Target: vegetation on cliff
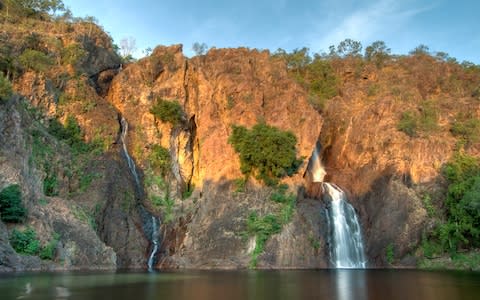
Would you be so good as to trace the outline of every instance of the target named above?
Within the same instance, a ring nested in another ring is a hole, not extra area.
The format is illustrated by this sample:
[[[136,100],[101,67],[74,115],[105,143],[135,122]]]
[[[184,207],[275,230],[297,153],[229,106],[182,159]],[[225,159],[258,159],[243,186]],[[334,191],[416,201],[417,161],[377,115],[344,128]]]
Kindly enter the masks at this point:
[[[154,116],[158,118],[163,122],[169,123],[175,126],[180,124],[184,118],[184,113],[182,108],[178,101],[179,100],[170,101],[162,99],[157,99],[157,101],[151,109],[150,111]]]
[[[3,222],[12,223],[20,223],[24,221],[27,213],[25,206],[22,203],[22,199],[21,190],[19,185],[14,184],[4,188],[0,192],[0,217]]]
[[[244,234],[247,236],[253,236],[255,239],[255,247],[251,254],[250,268],[256,268],[257,266],[259,256],[264,252],[266,243],[272,235],[280,233],[284,225],[290,223],[295,209],[296,201],[296,196],[288,191],[288,185],[278,185],[273,191],[270,196],[270,200],[277,203],[276,210],[272,213],[261,216],[256,211],[252,211],[249,215],[246,222],[247,230]]]
[[[459,152],[444,166],[443,173],[448,182],[448,188],[445,201],[445,217],[439,220],[434,230],[430,234],[430,238],[423,241],[423,249],[425,257],[430,258],[447,253],[454,257],[460,252],[473,249],[480,247],[480,162],[478,158]]]
[[[241,168],[242,173],[246,176],[254,175],[268,185],[274,184],[281,178],[285,176],[290,176],[295,173],[301,162],[296,156],[296,137],[290,132],[285,132],[264,123],[259,123],[254,126],[250,130],[242,126],[233,126],[231,135],[229,141],[240,156]]]
[[[303,154],[318,134],[307,126],[318,115],[303,101],[306,97],[326,121],[323,132],[326,159],[343,161],[332,165],[329,176],[345,177],[343,184],[351,187],[353,196],[362,196],[386,178],[403,178],[395,192],[407,190],[406,196],[416,200],[421,194],[428,219],[421,225],[425,235],[423,254],[429,258],[446,253],[457,256],[460,252],[479,247],[480,231],[480,170],[478,159],[480,136],[479,106],[480,92],[480,67],[468,62],[460,63],[444,53],[432,53],[422,44],[407,55],[393,55],[383,41],[376,41],[364,49],[359,42],[348,39],[330,48],[328,53],[309,54],[309,48],[298,48],[289,53],[281,49],[272,54],[244,49],[240,51],[214,49],[204,56],[189,60],[181,55],[181,47],[156,49],[148,59],[120,67],[118,48],[92,17],[74,19],[60,0],[0,1],[0,106],[13,102],[12,92],[22,94],[36,109],[29,106],[28,111],[37,116],[29,126],[26,141],[28,155],[24,158],[43,189],[24,204],[35,205],[57,198],[72,199],[86,192],[99,175],[99,157],[113,145],[118,133],[117,113],[133,118],[133,111],[138,108],[138,120],[131,121],[128,143],[147,190],[146,206],[157,214],[163,213],[163,224],[188,228],[209,222],[211,214],[199,215],[211,205],[216,214],[217,206],[210,197],[221,199],[223,186],[208,189],[203,187],[191,204],[180,199],[191,197],[193,180],[198,186],[216,184],[220,176],[239,175],[237,161],[226,157],[234,153],[226,142],[230,124],[245,124],[253,128],[234,125],[228,141],[240,158],[240,168],[245,177],[237,182],[238,193],[246,193],[244,201],[254,201],[245,187],[251,175],[274,188],[269,199],[250,213],[246,221],[246,233],[257,241],[250,262],[255,267],[269,239],[291,221],[296,208],[296,196],[277,184],[281,179],[296,172],[301,162],[297,157],[297,146]],[[103,183],[82,200],[90,204],[74,209],[73,214],[96,229],[98,220],[127,221],[139,202],[131,191],[117,183],[117,179],[131,178],[127,169],[119,167],[109,183]],[[0,214],[4,222],[22,222],[26,216],[18,186],[5,188],[0,195]],[[49,257],[55,256],[55,242],[44,246],[44,254],[40,249],[35,234],[28,231],[12,231],[12,241],[18,252]],[[385,242],[384,253],[371,256],[384,255],[390,265],[399,257],[400,242],[392,239]],[[277,118],[281,128],[303,128],[296,132],[313,132],[314,137],[283,131],[271,125]],[[420,236],[413,227],[393,237]],[[110,81],[122,77],[115,93],[109,94]],[[413,237],[404,245],[411,252],[420,243]],[[198,55],[205,55],[206,46],[198,44],[195,48]],[[217,236],[208,236],[206,249],[217,242]],[[122,228],[134,228],[138,222],[125,221]],[[457,154],[446,164],[454,148],[466,150]],[[224,197],[229,207],[237,205],[228,195]],[[312,238],[312,245],[318,249],[323,241]],[[444,196],[432,196],[443,188],[449,190]],[[377,215],[387,215],[397,209],[384,205],[390,210]],[[178,249],[183,246],[181,237],[175,237]],[[262,115],[267,121],[252,126]],[[406,210],[401,223],[407,218],[414,213]],[[123,236],[114,242],[123,248]],[[127,82],[148,82],[129,87]],[[102,239],[110,241],[110,235],[102,232]],[[208,184],[201,181],[210,176],[214,178]],[[172,139],[173,131],[180,134],[176,141]],[[222,167],[233,162],[236,169]],[[302,106],[300,113],[294,112],[300,102]],[[126,97],[129,88],[135,96]],[[218,178],[209,175],[220,170]],[[143,249],[136,254],[143,259]],[[176,212],[181,205],[182,215]]]

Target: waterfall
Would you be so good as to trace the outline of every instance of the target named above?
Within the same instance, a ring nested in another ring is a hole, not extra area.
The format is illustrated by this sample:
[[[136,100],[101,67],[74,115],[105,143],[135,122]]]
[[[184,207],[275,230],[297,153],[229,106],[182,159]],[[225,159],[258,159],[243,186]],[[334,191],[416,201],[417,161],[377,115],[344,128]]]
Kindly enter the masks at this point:
[[[360,225],[354,209],[347,201],[345,193],[336,185],[328,183],[323,183],[324,192],[331,200],[328,205],[327,212],[330,234],[330,257],[333,263],[336,268],[366,268],[366,263]]]
[[[321,147],[319,143],[318,142],[315,148],[309,161],[308,169],[311,175],[311,178],[312,182],[318,183],[319,182],[323,182],[325,175],[326,177],[326,172],[322,164],[320,156],[320,151]]]
[[[154,262],[155,260],[155,256],[158,251],[159,244],[158,240],[159,234],[159,223],[157,219],[153,215],[152,218],[152,233],[151,240],[153,244],[153,248],[149,257],[147,265],[149,271],[153,271]]]
[[[138,174],[136,170],[135,162],[133,160],[130,156],[126,145],[126,139],[128,131],[128,123],[124,117],[122,116],[120,121],[121,123],[121,140],[123,148],[123,151],[127,161],[128,166],[134,178],[136,184],[136,188],[140,191],[140,182]]]
[[[144,232],[151,232],[151,240],[150,240],[153,245],[147,264],[149,272],[153,270],[155,259],[155,255],[157,254],[159,246],[159,220],[145,209],[143,206],[139,206],[138,208],[144,222],[143,226]],[[120,119],[121,131],[120,140],[121,140],[123,151],[130,171],[135,181],[135,187],[136,195],[138,200],[143,200],[143,189],[137,172],[135,163],[129,154],[126,144],[126,140],[128,131],[128,123],[122,115]],[[148,217],[151,217],[151,227],[148,222],[148,221]]]

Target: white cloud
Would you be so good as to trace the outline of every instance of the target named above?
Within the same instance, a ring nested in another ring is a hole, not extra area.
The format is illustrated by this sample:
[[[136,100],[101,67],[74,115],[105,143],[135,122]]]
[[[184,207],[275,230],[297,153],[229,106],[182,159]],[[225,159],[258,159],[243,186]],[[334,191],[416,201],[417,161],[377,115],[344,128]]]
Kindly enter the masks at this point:
[[[394,35],[397,30],[402,28],[409,19],[425,11],[431,10],[434,6],[410,8],[403,8],[404,4],[411,1],[379,0],[367,7],[358,9],[345,15],[340,15],[335,13],[329,16],[327,20],[314,25],[314,33],[308,37],[310,46],[315,50],[326,50],[329,45],[336,44],[345,39],[349,38],[363,42],[372,40],[388,34]]]

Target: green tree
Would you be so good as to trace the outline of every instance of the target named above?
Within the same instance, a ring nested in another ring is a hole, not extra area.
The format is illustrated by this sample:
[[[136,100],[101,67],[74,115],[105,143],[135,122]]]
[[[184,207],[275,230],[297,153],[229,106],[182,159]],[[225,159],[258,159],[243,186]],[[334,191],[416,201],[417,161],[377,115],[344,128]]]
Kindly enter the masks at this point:
[[[2,221],[7,222],[15,223],[19,223],[23,222],[25,218],[27,213],[26,209],[22,203],[22,198],[20,186],[16,184],[7,187],[3,189],[0,193],[0,217]]]
[[[449,183],[446,201],[445,200],[446,208],[447,221],[439,226],[437,230],[437,235],[443,248],[453,254],[462,248],[472,248],[480,246],[480,163],[478,158],[461,153],[457,153],[445,167],[443,173]]]
[[[63,64],[66,64],[74,66],[82,59],[86,56],[87,52],[83,49],[81,45],[77,43],[73,43],[65,47],[61,50],[61,59]]]
[[[310,101],[317,109],[324,110],[325,100],[335,97],[338,93],[338,80],[329,60],[326,60],[321,57],[316,55],[313,61],[306,68],[304,83],[311,95]]]
[[[44,53],[40,51],[30,49],[26,49],[19,57],[18,60],[22,66],[26,69],[33,70],[39,72],[45,72],[49,67],[53,65],[53,60],[48,56]]]
[[[10,243],[11,245],[17,253],[28,255],[37,255],[41,249],[39,240],[37,239],[37,235],[34,229],[28,228],[23,231],[20,231],[14,228],[10,236]]]
[[[165,148],[160,145],[155,144],[154,146],[153,144],[152,150],[149,156],[149,160],[153,168],[160,171],[160,173],[164,176],[168,173],[171,167],[171,157],[169,151]]]
[[[430,52],[429,47],[423,44],[420,44],[411,51],[410,50],[409,54],[414,55],[430,55]]]
[[[302,48],[298,48],[294,49],[291,53],[287,53],[284,49],[279,48],[272,56],[282,58],[287,62],[287,68],[292,71],[296,72],[297,75],[300,75],[300,73],[312,60],[309,54],[309,50],[306,46]]]
[[[338,46],[337,47],[337,54],[342,57],[357,57],[361,55],[362,47],[361,42],[350,39],[345,39],[344,41],[340,42]]]
[[[178,100],[170,101],[159,98],[152,108],[150,109],[150,113],[152,113],[155,117],[160,119],[163,122],[170,123],[174,126],[179,125],[184,119],[184,113],[182,108]]]
[[[456,121],[452,123],[451,131],[453,135],[461,137],[465,142],[468,145],[474,144],[480,141],[480,119],[473,116],[467,116],[460,114],[457,117]]]
[[[233,131],[229,138],[229,143],[232,144],[235,150],[240,155],[241,169],[242,173],[247,176],[255,174],[257,178],[262,180],[268,185],[276,184],[279,179],[285,176],[290,176],[294,174],[301,162],[296,157],[296,137],[290,132],[285,132],[264,123],[258,123],[250,130],[242,126],[232,126]]]
[[[371,61],[375,63],[378,68],[382,67],[385,61],[389,58],[391,50],[391,49],[386,46],[385,42],[381,41],[375,41],[365,49],[365,58],[367,61]]]
[[[65,11],[65,6],[62,0],[4,0],[4,4],[8,15],[10,13],[19,14],[28,17],[38,15],[54,15],[60,11]]]
[[[8,99],[12,94],[12,86],[9,80],[4,76],[2,72],[0,72],[0,101],[4,101]]]
[[[192,49],[197,56],[204,55],[208,49],[208,48],[207,44],[203,43],[196,42],[192,45]]]

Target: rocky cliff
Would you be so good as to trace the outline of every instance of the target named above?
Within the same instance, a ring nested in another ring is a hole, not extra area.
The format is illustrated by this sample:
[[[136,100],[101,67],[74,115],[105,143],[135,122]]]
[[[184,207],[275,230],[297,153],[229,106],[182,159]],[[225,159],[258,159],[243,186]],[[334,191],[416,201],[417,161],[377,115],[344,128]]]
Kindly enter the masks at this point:
[[[0,223],[0,270],[103,268],[144,268],[153,248],[154,217],[160,220],[160,250],[154,255],[156,268],[245,268],[254,265],[260,268],[329,268],[327,223],[320,183],[312,183],[309,161],[316,146],[327,174],[325,180],[334,182],[345,190],[361,220],[370,266],[387,266],[386,247],[393,247],[395,262],[400,265],[412,265],[423,233],[432,225],[423,200],[427,194],[441,210],[446,185],[441,173],[442,167],[459,148],[479,157],[479,140],[469,140],[466,144],[450,130],[455,121],[480,118],[478,100],[472,91],[479,83],[478,77],[459,65],[436,60],[428,55],[395,58],[380,66],[354,58],[329,58],[334,75],[338,79],[335,97],[328,99],[320,112],[311,105],[313,96],[305,80],[284,61],[266,51],[245,49],[212,49],[204,55],[188,58],[183,55],[181,45],[159,46],[148,56],[137,61],[121,63],[109,37],[96,25],[87,21],[53,23],[43,20],[29,20],[17,26],[4,21],[0,38],[7,46],[1,54],[3,59],[21,56],[25,58],[15,63],[5,73],[12,82],[15,94],[0,101],[0,189],[13,184],[20,185],[28,216],[22,225]],[[296,173],[280,181],[287,186],[282,197],[293,197],[292,206],[270,200],[279,193],[279,187],[271,187],[254,178],[244,179],[238,155],[228,140],[235,124],[250,128],[258,123],[264,123],[292,133],[297,138],[296,151],[301,164]],[[42,245],[47,245],[52,238],[58,239],[54,257],[48,261],[16,254],[9,242],[13,229],[34,228]],[[258,254],[258,239],[249,231],[248,220],[254,212],[258,217],[286,214],[285,220],[266,241]],[[155,109],[161,101],[178,105],[180,109],[174,122],[165,121],[154,114]],[[32,49],[49,58],[48,62],[28,61]],[[126,154],[134,160],[138,181],[134,176]]]

